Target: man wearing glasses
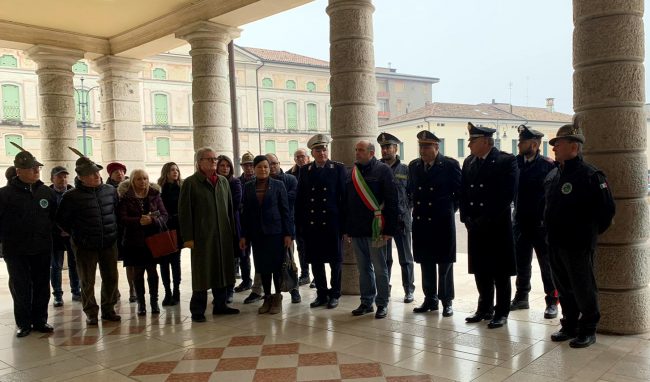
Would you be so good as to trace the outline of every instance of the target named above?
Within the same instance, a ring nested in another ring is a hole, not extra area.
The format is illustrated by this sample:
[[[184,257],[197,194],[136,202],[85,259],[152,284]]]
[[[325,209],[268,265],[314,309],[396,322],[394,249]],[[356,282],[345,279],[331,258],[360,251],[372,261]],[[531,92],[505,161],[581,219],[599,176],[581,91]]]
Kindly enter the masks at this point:
[[[42,164],[30,153],[17,146],[21,151],[15,157],[14,163],[17,173],[7,186],[0,189],[0,228],[4,259],[6,264],[9,276],[9,286],[14,304],[14,316],[17,327],[16,336],[20,338],[29,335],[32,329],[42,333],[49,333],[55,329],[47,323],[50,292],[49,283],[49,274],[53,226],[57,203],[56,194],[40,180],[40,171]]]

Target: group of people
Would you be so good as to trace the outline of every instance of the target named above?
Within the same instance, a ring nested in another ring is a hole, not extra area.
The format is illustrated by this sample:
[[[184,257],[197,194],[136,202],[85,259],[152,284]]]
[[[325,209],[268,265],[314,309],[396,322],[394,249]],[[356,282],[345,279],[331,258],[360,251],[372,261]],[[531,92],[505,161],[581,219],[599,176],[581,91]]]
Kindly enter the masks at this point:
[[[519,126],[519,154],[515,156],[494,148],[494,129],[468,124],[470,154],[462,164],[440,152],[440,138],[426,129],[417,134],[420,157],[405,165],[397,154],[400,139],[386,132],[376,137],[382,156],[377,160],[375,144],[366,139],[355,143],[355,162],[351,168],[328,158],[329,136],[317,133],[307,142],[313,161],[305,148],[294,152],[295,166],[283,173],[277,156],[244,154],[240,162],[244,175],[235,177],[233,160],[206,147],[195,153],[195,173],[182,181],[177,165],[167,162],[157,183],[150,182],[145,170],[135,170],[125,179],[126,167],[116,162],[108,166],[111,178],[104,184],[98,172],[103,168],[81,154],[76,164],[75,188],[66,184],[67,169],[55,166],[50,189],[39,180],[41,164],[27,151],[21,151],[15,158],[16,175],[0,192],[0,228],[19,338],[34,330],[45,332],[54,330],[47,322],[50,270],[56,306],[63,305],[60,276],[63,252],[67,250],[73,299],[80,299],[89,325],[97,325],[99,309],[94,297],[95,269],[98,263],[102,280],[101,319],[116,321],[120,319],[113,308],[119,296],[117,288],[117,253],[127,269],[139,316],[146,313],[144,276],[146,272],[151,313],[159,313],[157,263],[160,267],[165,291],[164,306],[179,303],[180,247],[191,248],[192,295],[189,306],[193,322],[204,322],[209,290],[213,291],[212,314],[238,314],[239,310],[231,307],[234,292],[252,291],[243,303],[264,300],[258,310],[259,314],[282,312],[283,273],[293,260],[295,240],[300,264],[299,282],[290,291],[292,303],[302,302],[297,286],[310,283],[309,265],[317,295],[310,307],[337,308],[341,294],[341,268],[344,244],[350,244],[356,257],[361,302],[351,313],[358,316],[373,312],[378,320],[387,316],[391,292],[392,240],[397,248],[405,303],[414,302],[414,262],[420,263],[425,300],[412,310],[418,314],[441,309],[444,317],[452,316],[454,295],[453,264],[456,260],[456,211],[467,229],[469,272],[474,275],[479,296],[477,311],[465,319],[469,324],[489,320],[488,329],[505,326],[510,310],[529,308],[532,251],[536,252],[546,296],[545,318],[556,318],[558,299],[562,307],[562,328],[551,336],[552,341],[571,340],[571,347],[585,347],[594,343],[599,314],[593,263],[597,236],[609,227],[616,208],[604,174],[581,158],[584,136],[578,124],[564,125],[549,143],[553,146],[556,162],[539,154],[543,134],[524,125]],[[169,228],[178,230],[179,252],[154,259],[144,239]],[[516,294],[511,301],[511,279],[516,274]],[[240,273],[242,282],[235,287],[235,273]],[[251,275],[251,254],[256,273]],[[325,265],[330,267],[329,286]]]

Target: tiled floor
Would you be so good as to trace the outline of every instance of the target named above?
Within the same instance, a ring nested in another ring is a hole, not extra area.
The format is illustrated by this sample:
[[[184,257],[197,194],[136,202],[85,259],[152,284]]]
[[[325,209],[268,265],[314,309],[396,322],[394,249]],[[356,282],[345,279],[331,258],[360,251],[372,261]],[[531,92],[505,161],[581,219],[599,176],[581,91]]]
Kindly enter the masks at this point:
[[[282,315],[257,315],[258,304],[241,304],[248,292],[236,294],[234,306],[243,310],[238,316],[209,316],[206,323],[191,323],[188,309],[191,280],[188,254],[183,253],[182,302],[180,306],[163,308],[161,315],[137,317],[134,305],[123,299],[118,309],[124,320],[119,323],[102,322],[98,327],[87,327],[79,303],[70,301],[70,295],[66,293],[64,308],[50,308],[50,322],[57,330],[49,335],[34,333],[23,339],[15,339],[11,297],[7,289],[6,266],[0,266],[0,381],[145,381],[274,381],[389,381],[393,382],[458,380],[463,381],[646,381],[650,380],[650,334],[635,336],[599,336],[596,344],[586,349],[573,349],[550,341],[549,335],[557,329],[559,320],[543,320],[544,301],[539,273],[533,273],[533,291],[530,310],[512,312],[507,327],[489,331],[484,324],[466,324],[463,318],[475,308],[476,294],[473,278],[466,274],[466,255],[459,252],[455,272],[456,285],[455,316],[444,319],[438,312],[416,315],[411,310],[423,297],[419,289],[414,304],[404,304],[401,300],[399,265],[393,266],[393,295],[387,319],[375,320],[373,314],[354,318],[349,312],[358,305],[358,296],[344,296],[338,309],[310,309],[308,305],[315,292],[306,286],[300,287],[304,303],[291,305],[289,297],[284,299]],[[119,288],[126,295],[126,279],[122,277]]]

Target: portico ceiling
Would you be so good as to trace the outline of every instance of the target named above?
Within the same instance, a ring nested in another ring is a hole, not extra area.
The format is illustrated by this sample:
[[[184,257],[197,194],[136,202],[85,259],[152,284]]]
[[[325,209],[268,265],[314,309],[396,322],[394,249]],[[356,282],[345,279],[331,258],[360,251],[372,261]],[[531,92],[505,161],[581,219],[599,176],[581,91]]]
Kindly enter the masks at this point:
[[[141,58],[177,47],[187,42],[174,38],[174,33],[181,27],[197,21],[211,21],[235,27],[305,4],[314,0],[67,0],[63,1],[41,0],[3,0],[0,9],[0,46],[24,49],[36,44],[52,45],[63,48],[77,49],[87,52],[87,58],[110,54],[136,58]]]

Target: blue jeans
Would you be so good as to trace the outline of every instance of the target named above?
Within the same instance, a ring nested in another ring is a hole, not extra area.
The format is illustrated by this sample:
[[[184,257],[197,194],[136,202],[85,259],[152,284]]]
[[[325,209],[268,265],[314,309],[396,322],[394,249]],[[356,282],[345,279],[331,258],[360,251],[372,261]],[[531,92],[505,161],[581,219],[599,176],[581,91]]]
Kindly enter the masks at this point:
[[[65,250],[54,250],[51,255],[50,274],[51,283],[53,292],[52,293],[55,298],[61,298],[63,294],[62,283],[62,271],[64,259],[64,252],[67,252],[68,256],[68,271],[71,293],[74,295],[80,295],[80,290],[79,277],[77,272],[75,255],[69,239],[64,242]]]
[[[352,244],[357,262],[357,266],[359,274],[360,292],[361,303],[371,307],[374,302],[378,306],[387,306],[389,299],[389,292],[388,271],[386,261],[386,246],[374,247],[372,244],[372,238],[368,237],[352,237]]]

